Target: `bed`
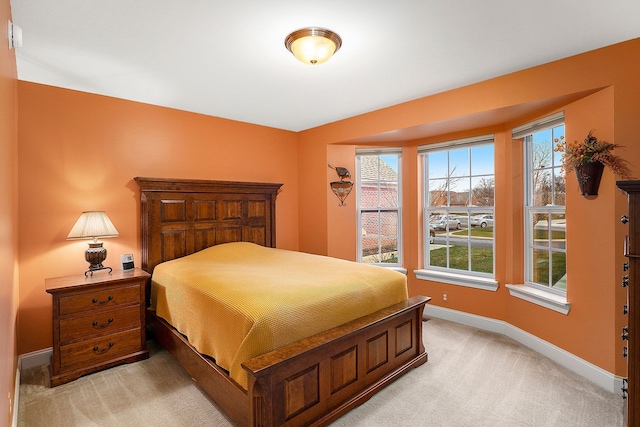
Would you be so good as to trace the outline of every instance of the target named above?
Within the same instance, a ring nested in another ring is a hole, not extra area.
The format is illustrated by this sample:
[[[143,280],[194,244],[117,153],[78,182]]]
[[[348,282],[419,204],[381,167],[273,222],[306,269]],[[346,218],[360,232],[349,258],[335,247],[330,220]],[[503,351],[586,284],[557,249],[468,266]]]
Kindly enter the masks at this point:
[[[147,323],[150,335],[166,348],[228,417],[239,426],[326,425],[354,407],[362,403],[390,382],[428,360],[422,340],[422,312],[429,298],[416,296],[379,309],[312,335],[304,337],[240,362],[245,378],[240,380],[218,365],[212,357],[200,353],[188,339],[151,308],[147,312]],[[140,188],[140,203],[143,269],[152,274],[159,264],[200,253],[213,246],[220,245],[216,250],[238,241],[275,249],[275,200],[281,184],[194,180],[175,180],[137,177],[136,181]]]

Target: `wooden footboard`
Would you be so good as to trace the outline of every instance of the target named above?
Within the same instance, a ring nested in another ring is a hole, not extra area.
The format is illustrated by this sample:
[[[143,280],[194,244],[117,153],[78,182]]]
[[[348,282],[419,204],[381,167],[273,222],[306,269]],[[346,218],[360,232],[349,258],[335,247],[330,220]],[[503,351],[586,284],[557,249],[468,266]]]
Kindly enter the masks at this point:
[[[164,321],[152,315],[149,320],[150,332],[180,363],[201,387],[238,425],[256,427],[326,425],[354,407],[361,404],[382,388],[409,370],[426,362],[427,356],[422,339],[422,317],[424,306],[430,298],[417,296],[369,315],[249,360],[242,365],[249,375],[249,390],[244,390],[211,361],[197,352],[186,339]]]

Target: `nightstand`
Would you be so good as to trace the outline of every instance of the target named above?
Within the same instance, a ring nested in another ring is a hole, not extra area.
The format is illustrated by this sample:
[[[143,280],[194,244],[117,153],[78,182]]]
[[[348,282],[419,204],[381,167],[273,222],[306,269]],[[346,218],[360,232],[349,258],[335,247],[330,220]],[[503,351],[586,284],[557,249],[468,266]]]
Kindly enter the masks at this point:
[[[53,296],[53,353],[50,367],[52,388],[76,379],[83,375],[124,363],[129,363],[148,358],[146,346],[145,319],[145,291],[150,275],[138,268],[126,271],[115,270],[111,273],[102,272],[86,277],[82,274],[62,277],[45,279],[46,291]]]

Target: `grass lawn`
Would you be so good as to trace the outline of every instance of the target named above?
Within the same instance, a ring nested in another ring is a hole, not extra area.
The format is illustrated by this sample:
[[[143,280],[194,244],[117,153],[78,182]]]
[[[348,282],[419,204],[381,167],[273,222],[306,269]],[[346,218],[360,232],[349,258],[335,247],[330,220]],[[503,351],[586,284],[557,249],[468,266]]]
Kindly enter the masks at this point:
[[[493,253],[492,249],[486,248],[472,248],[471,251],[472,262],[471,271],[493,274]],[[449,249],[449,255],[450,263],[448,267],[454,269],[469,271],[467,246],[451,246]],[[430,266],[447,267],[446,261],[447,252],[447,248],[445,247],[430,251]]]
[[[534,239],[547,239],[548,237],[548,230],[536,229],[534,231]],[[558,240],[566,239],[566,233],[567,232],[563,231],[552,230],[551,237],[553,239],[560,239]]]
[[[537,253],[535,261],[536,272],[535,270],[533,280],[538,283],[548,285],[549,277],[549,262],[548,255],[544,253]],[[566,254],[562,253],[554,253],[552,257],[552,285],[555,285],[559,280],[563,278],[566,273]]]

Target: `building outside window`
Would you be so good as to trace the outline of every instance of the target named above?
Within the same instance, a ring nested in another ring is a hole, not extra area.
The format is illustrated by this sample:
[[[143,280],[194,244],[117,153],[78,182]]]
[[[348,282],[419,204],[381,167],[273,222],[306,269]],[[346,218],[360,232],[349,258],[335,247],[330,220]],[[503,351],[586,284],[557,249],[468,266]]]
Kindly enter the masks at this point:
[[[401,149],[367,150],[356,150],[357,170],[358,240],[358,262],[391,266],[402,266],[401,226],[401,170]]]
[[[525,171],[526,175],[525,190],[525,284],[562,295],[566,295],[566,226],[565,203],[565,178],[562,170],[561,153],[553,151],[557,143],[563,141],[565,136],[564,117],[562,112],[533,123],[527,124],[513,130],[514,139],[524,138],[525,150]]]
[[[419,147],[419,152],[422,156],[424,187],[423,225],[424,233],[424,269],[429,270],[493,278],[494,274],[494,250],[495,246],[494,231],[496,225],[494,219],[495,184],[494,165],[494,150],[493,135],[478,137]]]

